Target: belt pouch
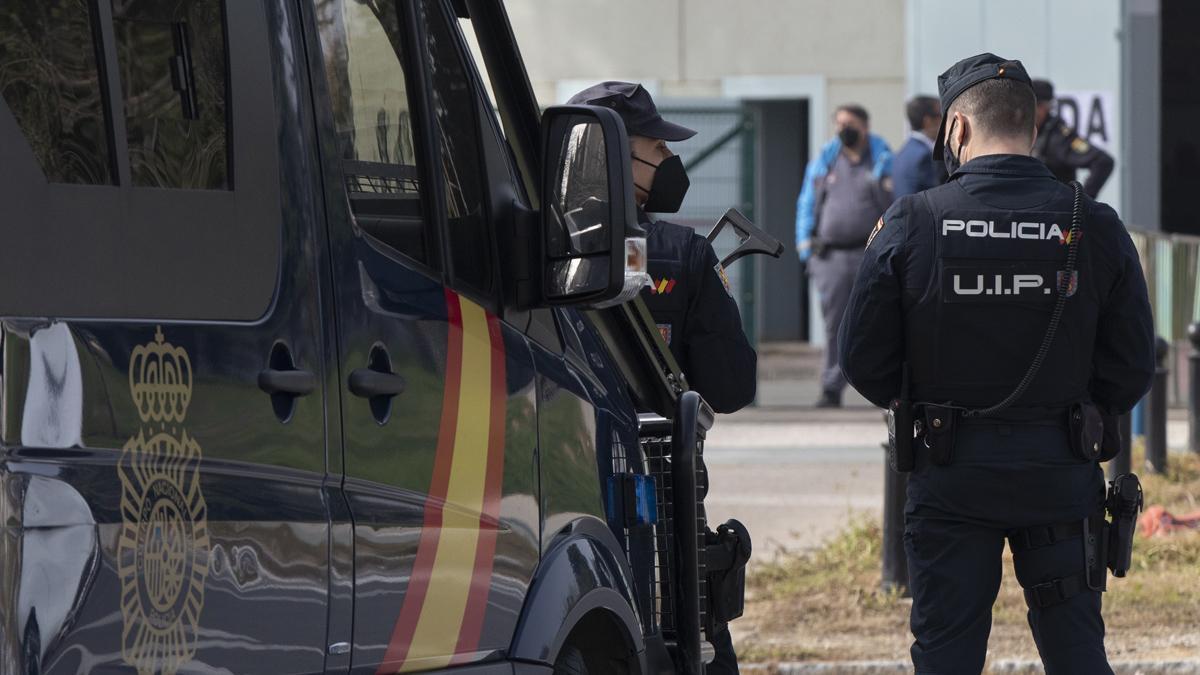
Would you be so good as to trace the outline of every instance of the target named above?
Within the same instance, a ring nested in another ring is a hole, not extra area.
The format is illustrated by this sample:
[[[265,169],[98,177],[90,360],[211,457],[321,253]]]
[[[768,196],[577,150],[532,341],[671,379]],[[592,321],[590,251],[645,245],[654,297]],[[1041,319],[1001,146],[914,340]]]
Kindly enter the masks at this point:
[[[1091,403],[1078,403],[1070,406],[1068,414],[1069,439],[1073,453],[1080,459],[1086,461],[1097,461],[1101,454],[1101,445],[1104,439],[1105,426],[1099,409]]]
[[[925,428],[925,442],[930,451],[930,460],[934,465],[943,466],[950,464],[953,457],[957,411],[946,406],[930,405],[924,405]]]

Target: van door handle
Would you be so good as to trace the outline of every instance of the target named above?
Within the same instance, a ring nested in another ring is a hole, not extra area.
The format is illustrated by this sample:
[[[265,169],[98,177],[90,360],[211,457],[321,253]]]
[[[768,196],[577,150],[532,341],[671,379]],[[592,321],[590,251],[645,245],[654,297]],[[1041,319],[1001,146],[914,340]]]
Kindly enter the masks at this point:
[[[368,368],[360,368],[351,372],[348,383],[350,392],[356,396],[364,398],[385,397],[390,397],[398,395],[404,392],[406,385],[405,379],[398,374],[387,372],[382,372]]]
[[[265,392],[271,395],[282,394],[290,396],[304,396],[313,392],[316,388],[316,378],[312,372],[304,370],[281,370],[268,368],[260,372],[258,376],[258,386]]]

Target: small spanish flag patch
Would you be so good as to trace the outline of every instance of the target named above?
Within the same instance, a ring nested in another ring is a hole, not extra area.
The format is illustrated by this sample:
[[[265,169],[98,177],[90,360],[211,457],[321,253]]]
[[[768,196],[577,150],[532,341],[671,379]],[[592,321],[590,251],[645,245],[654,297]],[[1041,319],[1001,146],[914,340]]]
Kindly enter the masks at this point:
[[[882,217],[880,217],[877,222],[875,226],[870,234],[867,242],[866,247],[869,248],[874,239],[884,226],[884,221]]]

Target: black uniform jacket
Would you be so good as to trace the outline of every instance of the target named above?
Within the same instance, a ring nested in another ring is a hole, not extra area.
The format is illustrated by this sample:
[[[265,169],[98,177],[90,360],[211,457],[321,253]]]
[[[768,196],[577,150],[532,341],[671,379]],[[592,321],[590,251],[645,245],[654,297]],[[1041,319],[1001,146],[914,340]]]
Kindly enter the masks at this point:
[[[642,292],[642,296],[692,389],[696,390],[716,412],[727,413],[738,410],[753,401],[756,392],[757,358],[743,331],[740,316],[712,246],[690,228],[662,221],[642,223],[647,232],[647,245],[652,286]]]
[[[899,199],[887,212],[867,248],[840,331],[840,363],[850,383],[871,402],[881,407],[900,394],[902,362],[910,365],[911,399],[986,408],[1010,394],[1027,370],[1046,332],[1068,251],[1067,241],[1072,217],[1073,189],[1057,180],[1040,161],[1024,155],[992,155],[973,159],[956,171],[947,184]],[[1043,366],[1016,407],[1057,407],[1091,399],[1109,416],[1127,412],[1148,390],[1154,368],[1154,332],[1145,282],[1137,253],[1124,225],[1111,207],[1085,197],[1078,263],[1070,285],[1061,324]]]
[[[1086,168],[1089,172],[1087,179],[1083,185],[1085,193],[1094,199],[1114,169],[1114,161],[1111,155],[1078,136],[1069,126],[1056,116],[1049,116],[1039,131],[1034,147],[1034,155],[1041,159],[1055,176],[1061,181],[1068,182],[1076,178],[1077,169]]]

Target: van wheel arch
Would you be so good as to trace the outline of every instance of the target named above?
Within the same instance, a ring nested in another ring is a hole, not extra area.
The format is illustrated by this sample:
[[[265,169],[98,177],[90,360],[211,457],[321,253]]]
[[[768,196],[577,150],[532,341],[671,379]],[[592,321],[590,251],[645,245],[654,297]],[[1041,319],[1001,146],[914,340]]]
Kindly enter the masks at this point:
[[[639,655],[631,637],[620,620],[606,609],[593,609],[581,618],[572,628],[554,660],[553,675],[641,675],[642,671]],[[624,645],[625,649],[620,651],[613,649],[617,645]]]

